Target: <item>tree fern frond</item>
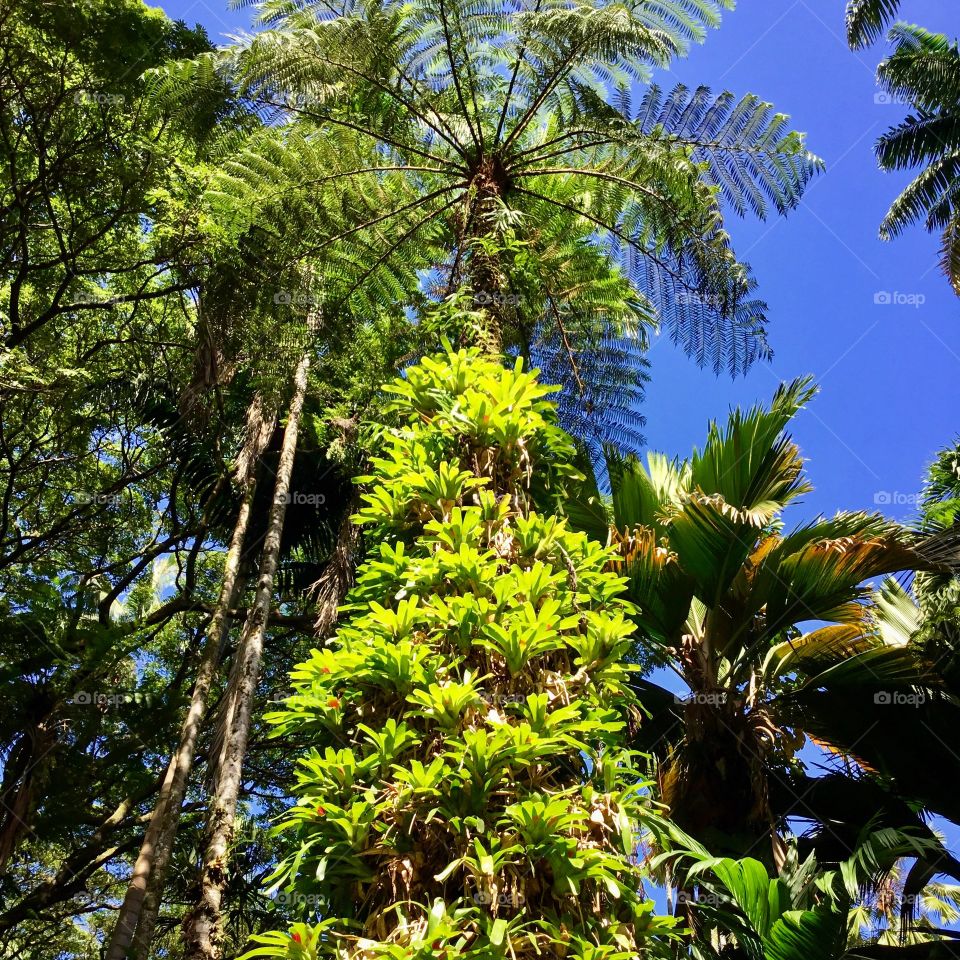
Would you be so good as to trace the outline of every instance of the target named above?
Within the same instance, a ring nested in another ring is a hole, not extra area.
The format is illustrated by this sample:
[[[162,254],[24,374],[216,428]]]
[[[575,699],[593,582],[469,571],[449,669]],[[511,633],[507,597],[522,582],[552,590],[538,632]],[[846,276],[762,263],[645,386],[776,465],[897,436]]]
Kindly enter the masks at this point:
[[[522,291],[523,300],[496,308],[507,348],[538,351],[551,379],[567,385],[561,408],[577,433],[598,444],[603,428],[624,439],[633,428],[646,374],[646,333],[662,319],[675,341],[700,363],[738,373],[767,354],[764,305],[753,297],[749,267],[735,259],[717,197],[741,212],[792,208],[818,165],[784,118],[758,99],[677,87],[667,96],[650,89],[635,111],[632,90],[652,66],[665,65],[714,26],[729,0],[646,0],[627,6],[571,0],[516,0],[506,5],[486,0],[348,0],[326,4],[297,0],[269,0],[256,6],[262,30],[194,68],[199,83],[228,82],[270,128],[224,160],[208,199],[233,234],[286,237],[302,263],[313,261],[324,309],[382,308],[405,291],[408,304],[425,294],[409,289],[425,276],[443,277],[446,292],[463,288],[489,298]],[[173,67],[164,81],[173,87],[190,84],[189,69]],[[604,404],[610,409],[605,419],[592,414]]]
[[[796,206],[809,180],[823,168],[822,161],[805,149],[803,135],[789,130],[787,115],[772,112],[771,106],[750,93],[737,102],[729,91],[713,96],[708,88],[702,86],[692,91],[680,83],[665,97],[655,84],[646,93],[637,118],[642,130],[652,137],[665,136],[671,142],[693,147],[694,159],[706,162],[709,181],[718,185],[727,201],[742,216],[748,208],[759,218],[766,217],[768,200],[782,214]]]

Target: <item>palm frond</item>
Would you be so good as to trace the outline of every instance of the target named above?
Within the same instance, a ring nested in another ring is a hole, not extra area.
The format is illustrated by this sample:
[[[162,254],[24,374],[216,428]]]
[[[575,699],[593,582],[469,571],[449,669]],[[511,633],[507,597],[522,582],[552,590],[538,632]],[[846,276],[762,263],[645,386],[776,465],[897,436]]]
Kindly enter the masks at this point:
[[[897,13],[899,6],[899,0],[848,0],[846,12],[846,30],[848,43],[853,50],[866,46],[878,39],[889,22]]]
[[[960,47],[943,34],[937,34],[915,25],[900,23],[891,30],[892,52],[878,67],[878,83],[890,94],[904,97],[925,112],[950,109],[960,95],[960,76],[957,71],[960,60]]]

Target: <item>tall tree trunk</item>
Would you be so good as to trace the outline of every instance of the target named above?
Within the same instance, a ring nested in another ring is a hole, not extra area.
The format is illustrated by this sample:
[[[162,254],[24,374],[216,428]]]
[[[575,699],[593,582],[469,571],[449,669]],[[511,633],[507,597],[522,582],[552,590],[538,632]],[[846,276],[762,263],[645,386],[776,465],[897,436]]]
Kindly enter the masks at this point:
[[[3,873],[21,838],[31,830],[31,815],[38,780],[45,769],[41,764],[56,744],[56,729],[48,714],[32,729],[26,730],[13,752],[13,762],[8,762],[4,770],[4,779],[0,786],[0,873]]]
[[[245,440],[237,461],[236,474],[243,488],[243,497],[227,553],[219,597],[211,618],[187,713],[183,720],[178,748],[172,756],[121,907],[105,960],[125,960],[133,944],[133,957],[146,957],[155,927],[164,881],[179,823],[181,808],[193,762],[198,736],[206,715],[210,690],[218,668],[224,635],[228,629],[232,611],[242,590],[239,571],[256,489],[256,464],[272,435],[276,412],[258,393],[247,411]]]
[[[465,346],[476,346],[489,356],[500,356],[503,351],[505,333],[516,313],[506,282],[506,275],[495,245],[487,242],[498,239],[495,219],[502,187],[497,185],[495,168],[489,162],[473,179],[478,194],[466,230],[470,251],[467,261],[467,278],[473,297],[474,309],[484,314],[484,320],[469,330]]]
[[[267,627],[298,434],[299,423],[305,398],[310,360],[306,351],[295,372],[293,389],[283,441],[268,525],[261,556],[256,595],[239,642],[224,705],[222,745],[217,768],[216,787],[211,797],[207,816],[203,864],[201,869],[197,901],[183,920],[185,955],[189,960],[220,960],[223,935],[221,905],[228,874],[229,849],[233,839],[236,809],[255,693],[259,676],[262,650]]]
[[[146,924],[141,914],[148,885],[158,890],[162,884],[179,821],[180,811],[193,761],[198,735],[206,714],[208,695],[217,671],[222,638],[238,593],[239,567],[250,517],[255,482],[251,476],[247,483],[227,554],[219,599],[210,623],[189,706],[181,727],[179,746],[172,756],[130,880],[106,956],[106,960],[125,960],[136,930],[143,951],[143,937],[137,931],[138,923],[145,932],[147,946],[152,935],[155,916]]]
[[[161,905],[165,877],[179,822],[179,811],[172,818],[172,825],[164,830],[158,843],[155,868],[149,877],[140,915],[130,952],[131,960],[148,960],[151,946]]]

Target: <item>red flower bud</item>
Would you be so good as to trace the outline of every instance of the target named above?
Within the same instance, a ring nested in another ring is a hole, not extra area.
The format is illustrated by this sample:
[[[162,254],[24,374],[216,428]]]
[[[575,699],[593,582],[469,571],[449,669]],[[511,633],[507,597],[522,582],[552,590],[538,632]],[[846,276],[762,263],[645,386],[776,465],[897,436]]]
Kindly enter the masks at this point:
[[[292,933],[292,940],[298,944],[302,944],[302,940],[299,933]]]
[[[338,709],[341,705],[340,699],[334,697],[327,700],[327,706],[332,709]]]

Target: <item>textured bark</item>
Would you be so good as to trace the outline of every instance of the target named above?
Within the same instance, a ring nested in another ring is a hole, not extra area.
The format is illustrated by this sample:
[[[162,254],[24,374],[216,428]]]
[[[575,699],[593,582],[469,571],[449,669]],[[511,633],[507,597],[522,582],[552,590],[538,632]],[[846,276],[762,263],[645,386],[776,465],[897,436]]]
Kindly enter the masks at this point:
[[[359,528],[350,520],[353,509],[357,502],[355,497],[351,502],[341,522],[335,547],[321,575],[313,587],[317,605],[317,617],[313,628],[318,637],[328,637],[336,624],[340,605],[355,582],[355,560],[359,539]]]
[[[163,830],[157,845],[157,853],[154,869],[148,879],[146,892],[143,901],[139,920],[129,954],[132,960],[148,960],[161,904],[165,877],[179,821],[179,810],[172,818],[172,826]]]
[[[141,956],[148,949],[156,918],[155,914],[146,923],[142,911],[149,884],[157,891],[161,888],[179,821],[180,811],[193,761],[198,735],[207,711],[208,694],[217,671],[222,636],[229,622],[229,614],[236,600],[240,561],[250,516],[255,483],[249,477],[228,550],[219,599],[209,626],[188,709],[182,724],[178,749],[172,756],[130,880],[106,956],[106,960],[125,960],[136,932]],[[157,909],[159,897],[155,897],[151,906]],[[142,936],[137,929],[138,922],[145,931]]]
[[[205,833],[204,852],[196,903],[182,921],[187,960],[219,960],[222,952],[223,931],[221,905],[228,874],[229,850],[233,839],[235,814],[241,781],[242,766],[248,740],[252,707],[258,681],[263,644],[268,623],[285,513],[309,368],[309,353],[305,353],[297,367],[278,468],[269,521],[261,556],[256,595],[239,642],[224,704],[222,745],[216,768],[216,787],[209,804]]]
[[[473,183],[478,195],[466,228],[466,236],[470,251],[467,263],[467,278],[472,292],[475,309],[484,315],[484,321],[469,332],[467,345],[479,347],[486,355],[499,357],[503,351],[505,333],[516,313],[511,304],[510,293],[506,286],[506,276],[495,249],[490,249],[484,241],[494,240],[496,231],[494,223],[502,191],[504,172],[497,163],[487,160],[474,172]]]
[[[134,957],[147,957],[155,926],[165,875],[179,823],[180,811],[193,762],[198,734],[206,715],[209,692],[218,667],[223,638],[241,589],[239,570],[256,486],[255,471],[257,461],[268,443],[275,415],[275,410],[267,410],[259,393],[248,408],[246,437],[236,467],[236,474],[244,493],[228,549],[218,603],[213,610],[187,713],[183,720],[178,748],[171,758],[117,921],[105,960],[124,960],[131,952]]]
[[[276,407],[266,402],[261,394],[256,393],[246,413],[246,436],[235,466],[236,479],[242,484],[245,494],[238,525],[242,522],[242,533],[235,529],[227,562],[228,569],[233,564],[231,597],[225,599],[223,589],[211,623],[205,657],[210,657],[212,669],[205,681],[202,703],[203,713],[193,732],[193,741],[189,748],[190,756],[186,759],[186,772],[179,786],[179,797],[173,798],[163,813],[164,820],[157,839],[153,871],[149,874],[130,954],[133,960],[147,960],[161,904],[164,882],[179,824],[181,806],[196,744],[196,736],[206,713],[207,696],[219,663],[225,631],[234,614],[233,608],[242,591],[242,584],[236,574],[245,541],[256,484],[256,470],[259,459],[272,437],[276,414]],[[191,712],[196,704],[197,694],[195,689]],[[185,744],[182,736],[180,754],[184,752]],[[237,552],[232,556],[235,544]],[[227,578],[225,570],[224,589]]]

